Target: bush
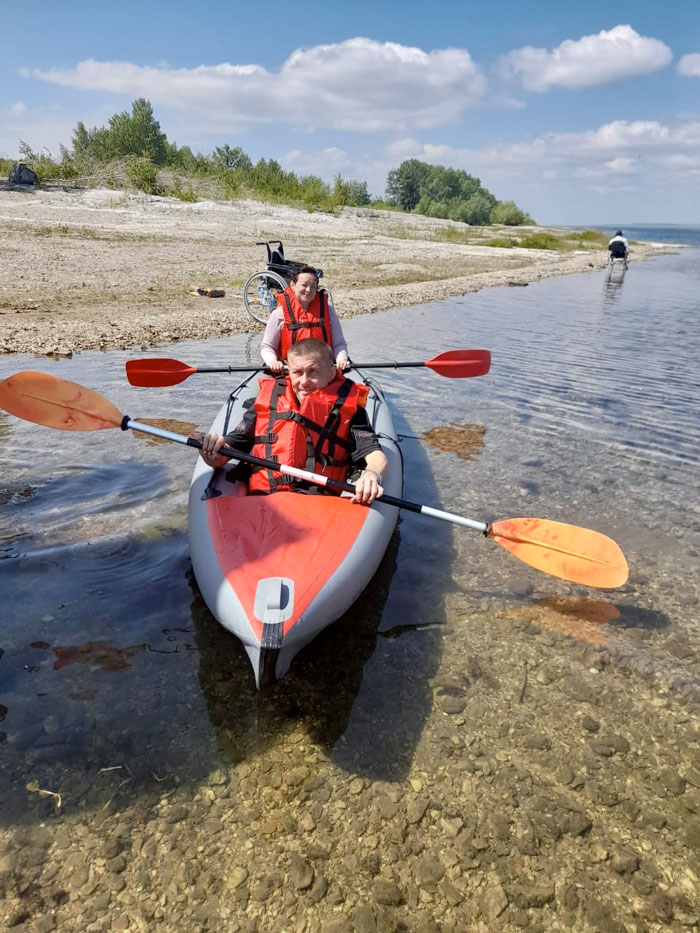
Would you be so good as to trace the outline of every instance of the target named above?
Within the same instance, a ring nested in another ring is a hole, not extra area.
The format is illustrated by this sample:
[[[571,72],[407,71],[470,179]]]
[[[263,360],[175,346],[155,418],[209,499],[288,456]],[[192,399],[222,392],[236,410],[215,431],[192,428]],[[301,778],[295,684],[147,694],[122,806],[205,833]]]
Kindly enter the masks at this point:
[[[506,248],[511,248],[522,244],[516,239],[509,237],[495,237],[484,241],[482,245],[491,247]]]
[[[572,247],[564,240],[548,232],[539,232],[531,234],[520,241],[520,246],[525,248],[547,250],[551,250],[566,251]]]
[[[577,237],[579,247],[583,245],[597,245],[607,247],[608,242],[608,238],[606,234],[600,231],[586,229],[579,233]]]
[[[175,177],[170,194],[181,201],[188,202],[196,202],[198,199],[190,183],[187,190],[183,190],[181,186],[181,182],[179,178]]]
[[[157,175],[158,171],[156,165],[149,159],[145,157],[132,157],[126,161],[125,170],[126,175],[130,182],[139,190],[143,191],[148,194],[156,193],[157,185]]]
[[[498,203],[491,209],[490,216],[490,223],[511,226],[515,226],[532,223],[531,218],[512,201],[507,201]]]

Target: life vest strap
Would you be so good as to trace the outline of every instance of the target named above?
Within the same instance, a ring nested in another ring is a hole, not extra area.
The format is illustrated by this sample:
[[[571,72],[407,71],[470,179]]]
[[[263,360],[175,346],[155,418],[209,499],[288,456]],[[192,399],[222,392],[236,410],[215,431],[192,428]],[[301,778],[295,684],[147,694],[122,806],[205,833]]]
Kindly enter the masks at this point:
[[[317,294],[319,299],[319,318],[310,321],[302,322],[298,322],[294,314],[290,298],[286,291],[282,293],[281,297],[285,305],[288,317],[284,321],[284,327],[291,332],[291,344],[294,345],[297,340],[297,331],[305,329],[320,328],[323,334],[324,341],[330,344],[330,336],[329,329],[326,325],[326,314],[328,305],[326,292],[320,289]]]

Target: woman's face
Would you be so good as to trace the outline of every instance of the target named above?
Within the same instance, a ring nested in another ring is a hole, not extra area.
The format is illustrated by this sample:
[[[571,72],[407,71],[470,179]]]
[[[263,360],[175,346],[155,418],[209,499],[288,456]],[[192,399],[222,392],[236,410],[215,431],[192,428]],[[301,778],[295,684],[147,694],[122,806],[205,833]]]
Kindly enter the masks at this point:
[[[291,285],[292,290],[304,309],[307,310],[317,291],[318,285],[318,279],[311,273],[301,273]]]

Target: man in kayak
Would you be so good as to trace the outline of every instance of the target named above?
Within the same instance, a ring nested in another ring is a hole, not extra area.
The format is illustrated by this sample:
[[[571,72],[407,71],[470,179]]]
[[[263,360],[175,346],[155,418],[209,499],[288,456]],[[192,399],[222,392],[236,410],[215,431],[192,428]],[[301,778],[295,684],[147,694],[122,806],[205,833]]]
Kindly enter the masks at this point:
[[[300,268],[291,279],[291,283],[278,297],[279,307],[272,312],[266,326],[261,347],[261,355],[269,371],[275,374],[282,373],[287,354],[291,346],[303,339],[313,337],[324,341],[332,347],[335,364],[341,372],[349,366],[347,346],[340,323],[334,308],[329,304],[327,294],[318,288],[319,280],[317,272],[313,267],[307,265]]]
[[[608,247],[611,261],[614,259],[622,259],[627,262],[629,246],[628,245],[628,241],[624,236],[621,230],[617,230],[614,237],[609,242]]]
[[[315,338],[306,338],[290,347],[287,359],[288,374],[260,380],[260,392],[239,425],[225,437],[219,434],[195,435],[202,442],[201,457],[213,468],[222,467],[229,459],[218,453],[223,445],[264,458],[343,480],[353,466],[362,469],[358,476],[349,480],[355,484],[354,501],[368,506],[383,493],[383,479],[388,467],[388,461],[371,426],[364,406],[368,391],[367,387],[346,378],[338,371],[329,344]],[[312,492],[322,489],[266,469],[253,467],[249,482],[250,494],[295,490]]]

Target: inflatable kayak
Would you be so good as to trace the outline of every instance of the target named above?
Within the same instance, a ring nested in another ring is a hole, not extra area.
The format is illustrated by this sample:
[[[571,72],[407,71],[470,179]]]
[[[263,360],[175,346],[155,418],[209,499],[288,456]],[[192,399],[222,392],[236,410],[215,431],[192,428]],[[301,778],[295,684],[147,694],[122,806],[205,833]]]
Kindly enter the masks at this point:
[[[347,496],[290,492],[248,496],[246,482],[235,478],[235,460],[220,469],[209,468],[200,457],[196,464],[190,488],[188,518],[190,548],[196,580],[207,605],[219,623],[240,639],[250,659],[258,688],[270,686],[285,674],[297,652],[352,605],[375,573],[391,538],[398,516],[397,508],[376,501],[370,508],[352,503]],[[357,378],[371,387],[366,409],[389,462],[384,492],[399,497],[402,491],[402,460],[389,408],[380,388],[358,373]],[[244,403],[257,394],[257,375],[252,375],[235,388],[215,419],[210,429],[224,435],[239,423],[245,411]]]

